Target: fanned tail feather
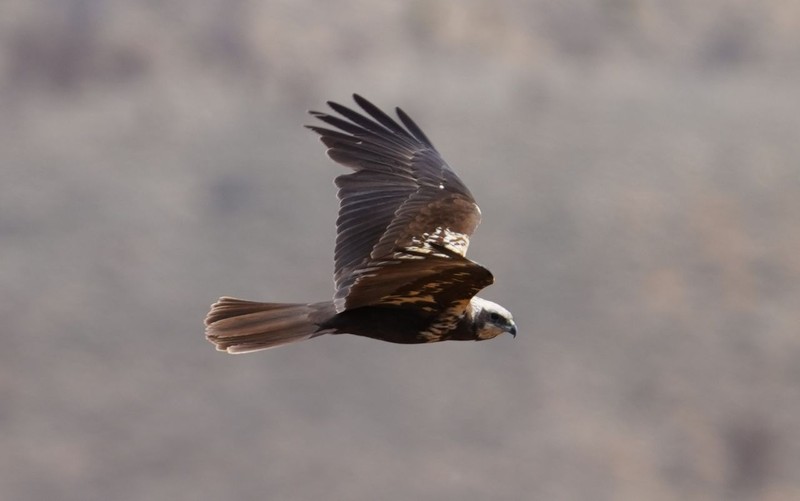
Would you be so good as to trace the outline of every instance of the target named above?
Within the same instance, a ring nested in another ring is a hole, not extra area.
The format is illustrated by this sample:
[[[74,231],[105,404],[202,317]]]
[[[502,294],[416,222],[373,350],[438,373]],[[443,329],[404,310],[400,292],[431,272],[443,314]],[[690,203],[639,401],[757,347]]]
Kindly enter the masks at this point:
[[[332,302],[327,302],[304,304],[266,303],[248,301],[222,296],[211,308],[205,320],[207,339],[216,345],[218,350],[230,353],[243,353],[266,349],[304,340],[327,333],[327,331],[318,329],[320,324],[336,313]]]

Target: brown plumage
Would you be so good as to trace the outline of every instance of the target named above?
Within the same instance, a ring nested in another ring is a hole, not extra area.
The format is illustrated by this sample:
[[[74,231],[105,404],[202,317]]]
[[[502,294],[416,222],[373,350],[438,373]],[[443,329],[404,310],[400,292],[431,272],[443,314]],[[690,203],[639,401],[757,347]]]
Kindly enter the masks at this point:
[[[516,327],[508,310],[474,295],[494,281],[490,271],[465,257],[471,235],[480,222],[480,211],[469,190],[449,167],[419,127],[399,108],[395,109],[402,125],[360,96],[353,98],[366,115],[331,101],[328,105],[341,116],[311,111],[312,115],[337,130],[319,126],[306,126],[320,135],[331,159],[356,171],[336,178],[340,203],[334,259],[335,294],[332,301],[304,304],[262,303],[223,297],[212,307],[205,321],[207,338],[221,351],[240,353],[265,349],[326,334],[348,333],[398,343],[421,343],[448,340],[487,340],[505,332],[516,335]]]

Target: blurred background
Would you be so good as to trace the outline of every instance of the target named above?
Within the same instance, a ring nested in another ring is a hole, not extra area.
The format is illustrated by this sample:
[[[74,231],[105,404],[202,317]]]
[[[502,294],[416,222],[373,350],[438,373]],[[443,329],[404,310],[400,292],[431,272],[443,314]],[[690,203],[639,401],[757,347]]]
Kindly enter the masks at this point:
[[[800,500],[800,4],[791,0],[415,1],[261,1],[3,0],[0,24],[0,498],[11,500],[402,500]],[[498,282],[482,294],[514,311],[521,335],[482,343],[399,346],[348,336],[321,338],[255,355],[218,354],[202,335],[206,308],[221,294],[268,301],[319,301],[330,297],[336,203],[332,179],[345,170],[330,162],[316,136],[300,127],[329,99],[347,103],[356,91],[388,110],[400,105],[418,122],[475,194],[485,214],[469,256],[491,268]]]

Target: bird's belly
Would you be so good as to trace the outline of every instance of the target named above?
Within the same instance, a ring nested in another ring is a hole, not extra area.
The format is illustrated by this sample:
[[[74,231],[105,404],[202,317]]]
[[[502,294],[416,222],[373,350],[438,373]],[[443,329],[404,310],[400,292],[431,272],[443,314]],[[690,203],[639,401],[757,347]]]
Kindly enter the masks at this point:
[[[422,316],[417,312],[404,308],[367,306],[339,313],[326,323],[320,325],[320,329],[330,329],[337,334],[352,334],[394,343],[405,344],[415,344],[435,342],[453,338],[458,339],[464,338],[453,334],[458,334],[457,330],[445,332],[430,331],[430,326],[434,323],[435,317]]]

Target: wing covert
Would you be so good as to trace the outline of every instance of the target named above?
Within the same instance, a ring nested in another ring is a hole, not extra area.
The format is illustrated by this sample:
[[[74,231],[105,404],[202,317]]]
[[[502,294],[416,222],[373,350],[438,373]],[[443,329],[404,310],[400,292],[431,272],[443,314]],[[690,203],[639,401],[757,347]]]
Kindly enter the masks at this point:
[[[346,288],[340,290],[334,298],[335,308],[339,311],[367,306],[382,306],[413,307],[434,317],[447,310],[455,310],[460,315],[473,296],[494,281],[492,274],[484,267],[442,246],[435,245],[430,248],[409,248],[398,251],[390,258],[375,261],[360,269],[348,278]],[[341,294],[346,289],[347,294]]]

